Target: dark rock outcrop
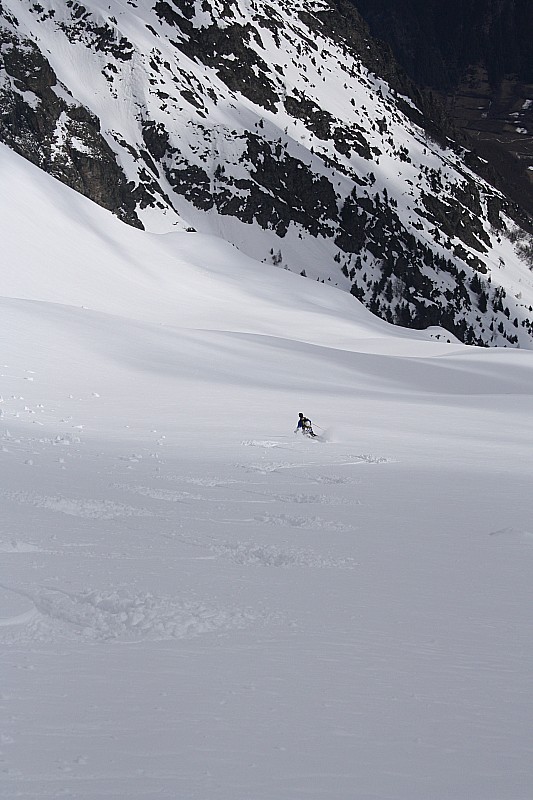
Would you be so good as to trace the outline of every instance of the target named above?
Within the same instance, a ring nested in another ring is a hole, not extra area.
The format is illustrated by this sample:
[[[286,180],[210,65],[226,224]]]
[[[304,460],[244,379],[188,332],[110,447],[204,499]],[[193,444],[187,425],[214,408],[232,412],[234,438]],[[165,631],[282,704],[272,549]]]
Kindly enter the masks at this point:
[[[398,60],[418,85],[432,88],[439,97],[453,126],[467,134],[467,144],[489,163],[484,167],[478,162],[477,166],[487,179],[495,183],[520,206],[533,216],[533,134],[533,5],[526,0],[403,0],[351,0],[367,21],[373,34],[389,44]]]
[[[133,186],[127,182],[113,151],[100,130],[100,123],[96,116],[73,100],[70,104],[64,98],[67,93],[63,86],[61,93],[56,93],[57,78],[48,61],[33,42],[21,39],[5,29],[0,29],[0,69],[4,78],[0,93],[0,140],[17,152],[67,185],[115,213],[126,222],[138,227],[142,227],[135,210],[135,201],[132,195]]]

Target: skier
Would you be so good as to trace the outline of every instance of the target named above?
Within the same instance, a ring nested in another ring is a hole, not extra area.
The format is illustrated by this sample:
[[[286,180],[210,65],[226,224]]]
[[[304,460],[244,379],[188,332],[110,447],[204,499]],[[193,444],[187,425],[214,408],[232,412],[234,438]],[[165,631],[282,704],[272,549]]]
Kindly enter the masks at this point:
[[[301,430],[303,435],[308,435],[312,437],[317,437],[312,428],[311,420],[304,416],[304,414],[300,411],[297,427],[294,433],[298,433],[299,430]]]

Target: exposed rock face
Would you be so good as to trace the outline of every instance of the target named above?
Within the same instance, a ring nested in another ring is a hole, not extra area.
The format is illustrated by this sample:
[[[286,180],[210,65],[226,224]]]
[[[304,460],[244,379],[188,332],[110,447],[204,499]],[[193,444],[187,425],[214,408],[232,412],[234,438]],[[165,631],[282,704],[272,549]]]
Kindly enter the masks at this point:
[[[133,184],[128,184],[112,150],[101,133],[99,120],[94,114],[68,96],[68,91],[58,84],[57,78],[47,59],[31,40],[20,37],[5,29],[0,29],[0,139],[21,155],[58,178],[71,187],[112,211],[127,223],[142,227],[134,208]]]
[[[533,81],[527,82],[509,75],[499,79],[495,85],[491,85],[487,67],[479,63],[469,68],[455,89],[447,94],[447,107],[456,125],[467,132],[476,149],[503,178],[500,186],[532,215],[533,212]]]
[[[525,210],[475,174],[489,169],[475,154],[449,138],[453,133],[442,104],[431,92],[419,90],[392,57],[389,48],[371,39],[365,24],[349,0],[289,0],[282,6],[262,0],[109,1],[104,12],[101,3],[47,0],[46,7],[31,0],[0,0],[0,140],[128,222],[159,231],[195,229],[222,236],[256,258],[340,286],[390,322],[417,327],[440,324],[467,343],[529,345],[532,340],[531,301],[507,278],[506,263],[517,273],[529,247],[511,220],[527,221]]]
[[[468,67],[474,63],[484,63],[487,67],[491,84],[494,85],[507,74],[514,74],[526,80],[533,78],[533,65],[531,61],[531,39],[533,31],[533,12],[529,0],[469,0],[468,4],[460,0],[404,0],[401,4],[393,0],[353,0],[353,4],[369,23],[372,31],[391,44],[408,73],[421,85],[430,85],[445,91],[457,86]]]
[[[352,0],[369,23],[374,34],[390,44],[397,58],[415,81],[438,91],[445,103],[451,119],[458,128],[466,131],[478,153],[492,164],[494,178],[500,176],[502,188],[532,215],[533,206],[533,5],[526,0],[405,0],[400,4],[395,0]]]

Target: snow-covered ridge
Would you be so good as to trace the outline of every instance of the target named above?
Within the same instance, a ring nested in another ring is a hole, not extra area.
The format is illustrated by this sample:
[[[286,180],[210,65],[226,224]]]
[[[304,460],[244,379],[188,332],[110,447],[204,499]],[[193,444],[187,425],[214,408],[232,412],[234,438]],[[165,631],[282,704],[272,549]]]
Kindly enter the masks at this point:
[[[533,286],[529,271],[504,234],[513,225],[503,212],[506,199],[472,173],[452,147],[442,148],[420,126],[424,121],[412,102],[370,69],[375,48],[355,14],[342,16],[325,2],[272,4],[267,2],[141,2],[33,3],[28,0],[8,0],[2,4],[2,106],[8,113],[0,130],[3,141],[129,221],[157,233],[190,228],[222,238],[253,257],[350,291],[380,317],[408,326],[442,325],[468,343],[530,345]],[[34,128],[45,131],[36,142]]]

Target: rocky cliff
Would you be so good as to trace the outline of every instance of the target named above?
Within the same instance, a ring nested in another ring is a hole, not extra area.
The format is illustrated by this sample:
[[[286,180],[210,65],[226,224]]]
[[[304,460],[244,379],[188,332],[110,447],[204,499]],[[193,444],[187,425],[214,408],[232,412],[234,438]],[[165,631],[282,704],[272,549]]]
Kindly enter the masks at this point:
[[[442,105],[428,92],[419,90],[392,57],[389,48],[372,39],[362,18],[349,2],[287,0],[282,6],[261,0],[114,0],[66,1],[0,0],[0,140],[130,223],[158,232],[202,230],[222,237],[256,258],[298,272],[309,279],[330,282],[351,293],[378,315],[394,323],[417,327],[442,326],[468,343],[531,346],[533,289],[528,266],[528,241],[520,226],[527,227],[527,215],[521,205],[481,177],[486,163],[454,136]]]
[[[431,88],[437,92],[445,105],[452,124],[468,134],[473,148],[490,163],[487,173],[531,215],[533,210],[533,5],[527,0],[443,0],[352,0],[369,24],[373,34],[387,42],[406,71],[419,85]]]

